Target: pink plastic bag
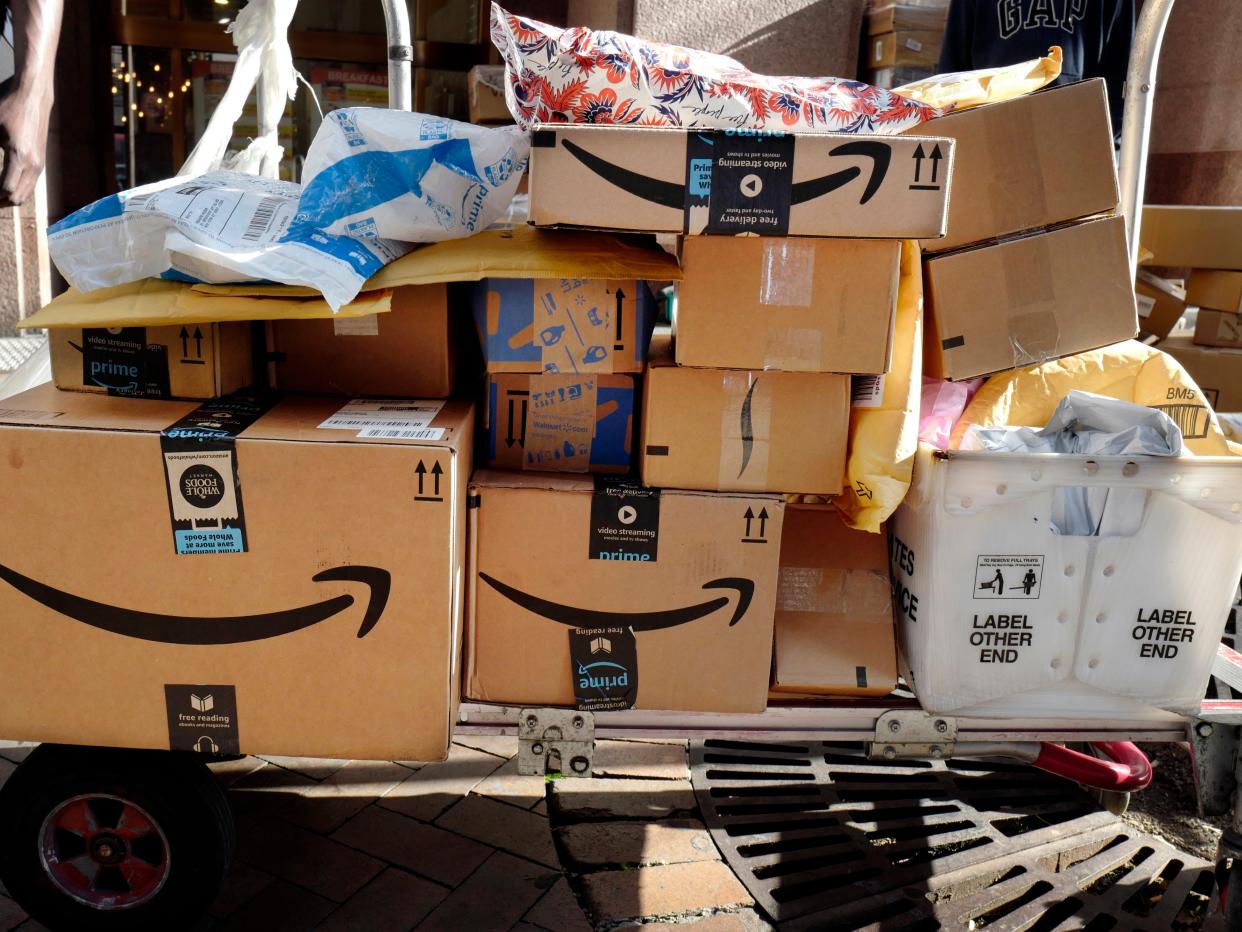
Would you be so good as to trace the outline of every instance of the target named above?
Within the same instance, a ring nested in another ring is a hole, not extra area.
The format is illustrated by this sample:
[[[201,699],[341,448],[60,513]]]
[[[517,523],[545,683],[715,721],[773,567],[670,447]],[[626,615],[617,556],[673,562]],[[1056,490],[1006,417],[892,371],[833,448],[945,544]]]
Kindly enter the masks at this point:
[[[938,379],[923,377],[919,434],[919,439],[941,450],[949,450],[951,433],[972,398],[987,379],[982,378],[959,382],[950,382]]]
[[[491,38],[506,64],[506,101],[516,121],[525,128],[540,123],[588,123],[683,127],[689,129],[765,129],[775,131],[897,135],[945,112],[862,82],[833,78],[772,77],[753,74],[733,59],[712,53],[643,41],[621,33],[580,28],[562,29],[509,13],[493,2],[491,9]]]

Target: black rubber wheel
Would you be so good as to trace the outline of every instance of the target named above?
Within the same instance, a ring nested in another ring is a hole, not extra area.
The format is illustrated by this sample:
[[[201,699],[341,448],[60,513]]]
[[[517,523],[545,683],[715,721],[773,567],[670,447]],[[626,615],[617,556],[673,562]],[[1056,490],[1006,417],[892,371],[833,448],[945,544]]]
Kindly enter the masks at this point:
[[[0,790],[0,880],[23,909],[54,932],[104,932],[191,929],[201,922],[221,885],[235,846],[235,829],[226,796],[200,757],[187,753],[44,745],[33,750]]]

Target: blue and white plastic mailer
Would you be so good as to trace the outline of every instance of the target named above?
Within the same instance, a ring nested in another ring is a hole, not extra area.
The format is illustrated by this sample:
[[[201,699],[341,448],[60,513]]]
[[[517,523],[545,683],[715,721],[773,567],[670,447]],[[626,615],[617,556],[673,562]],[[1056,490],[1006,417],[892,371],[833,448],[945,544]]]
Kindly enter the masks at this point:
[[[493,224],[508,208],[526,166],[530,143],[525,131],[515,126],[488,128],[418,113],[370,108],[344,108],[327,114],[310,147],[303,169],[303,196],[294,229],[313,228],[342,235],[383,237],[416,244],[468,236]]]
[[[151,277],[219,283],[265,281],[307,286],[320,291],[334,311],[353,299],[369,277],[409,248],[374,236],[339,236],[309,228],[291,229],[302,191],[300,184],[219,170],[193,178],[172,178],[106,197],[76,212],[49,228],[50,256],[71,286],[85,292]]]

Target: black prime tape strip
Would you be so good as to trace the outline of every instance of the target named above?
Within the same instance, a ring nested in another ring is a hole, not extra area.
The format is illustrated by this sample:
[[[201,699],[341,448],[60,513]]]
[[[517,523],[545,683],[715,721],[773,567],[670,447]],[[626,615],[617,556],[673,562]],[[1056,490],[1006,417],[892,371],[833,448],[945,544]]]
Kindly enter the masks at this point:
[[[556,130],[541,129],[534,132],[532,136],[531,145],[536,148],[555,148],[556,144]]]
[[[942,341],[942,349],[948,350],[949,349],[958,348],[965,345],[965,337],[960,335],[948,338],[947,338]]]
[[[856,666],[856,684],[858,688],[867,688],[867,675],[865,666]]]
[[[669,447],[666,445],[648,445],[646,448],[646,454],[650,456],[669,456]]]
[[[468,509],[475,509],[481,506],[481,497],[479,493],[468,495],[466,503]]]

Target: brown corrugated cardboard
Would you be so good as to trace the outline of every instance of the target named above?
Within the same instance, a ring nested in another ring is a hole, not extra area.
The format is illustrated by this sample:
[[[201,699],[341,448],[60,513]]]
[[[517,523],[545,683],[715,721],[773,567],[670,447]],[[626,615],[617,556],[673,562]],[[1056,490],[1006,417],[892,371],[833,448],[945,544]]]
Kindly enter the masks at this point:
[[[391,311],[363,317],[272,321],[268,323],[268,354],[271,384],[282,390],[344,394],[348,395],[445,398],[453,391],[456,336],[448,306],[447,285],[402,286],[394,290]]]
[[[1137,331],[1136,305],[1126,249],[1124,221],[1120,216],[1089,221],[997,244],[930,258],[924,264],[928,318],[924,355],[925,375],[959,381],[1034,364],[1132,338]]]
[[[1212,348],[1196,345],[1189,336],[1175,336],[1161,342],[1159,348],[1177,360],[1192,377],[1214,409],[1220,412],[1242,412],[1242,350]]]
[[[1197,314],[1193,338],[1194,343],[1205,346],[1228,348],[1242,348],[1242,316],[1233,313],[1201,308]]]
[[[488,375],[484,427],[487,434],[487,462],[496,468],[568,472],[628,472],[631,464],[635,395],[635,376],[605,373],[557,374],[498,373]]]
[[[835,509],[824,506],[786,505],[781,541],[780,571],[775,620],[775,645],[772,690],[783,693],[880,696],[889,694],[897,684],[896,655],[886,536],[849,529]]]
[[[1142,245],[1153,254],[1146,265],[1203,269],[1242,270],[1242,206],[1219,207],[1150,205],[1144,207],[1139,239]]]
[[[686,237],[681,244],[683,279],[678,286],[675,353],[679,365],[733,368],[872,374],[886,373],[890,363],[892,331],[899,273],[900,243],[892,241],[763,237]]]
[[[867,66],[873,69],[913,66],[935,66],[939,57],[944,30],[903,29],[869,36],[867,40]]]
[[[1098,79],[1050,89],[1012,100],[950,114],[927,125],[957,141],[953,188],[945,237],[922,244],[926,251],[941,251],[1114,210],[1119,200],[1112,133],[1104,81]]]
[[[651,486],[708,490],[837,494],[841,491],[847,443],[850,399],[850,377],[823,373],[694,368],[675,366],[666,357],[654,360],[648,369],[644,389],[640,460],[643,482]]]
[[[942,138],[769,133],[582,125],[537,126],[531,142],[530,219],[537,226],[563,225],[646,231],[686,233],[839,236],[866,238],[933,238],[942,235],[954,154],[952,143]]]
[[[1191,305],[1234,314],[1242,314],[1242,271],[1230,271],[1195,269],[1189,273],[1186,284],[1186,302]]]
[[[467,478],[473,429],[471,404],[452,401],[415,419],[441,438],[410,442],[360,437],[358,426],[323,427],[343,407],[341,399],[289,397],[267,410],[234,396],[204,405],[59,392],[48,384],[6,400],[0,413],[0,512],[11,530],[0,543],[0,668],[6,699],[0,706],[0,732],[15,739],[97,745],[348,758],[433,760],[445,757],[456,713]],[[367,420],[367,411],[351,404],[336,422]],[[374,423],[389,423],[400,412],[374,411]]]
[[[253,383],[252,326],[247,323],[204,323],[176,326],[97,328],[53,328],[48,331],[53,380],[59,389],[138,397],[200,400],[218,397]]]
[[[632,704],[642,708],[724,712],[758,712],[766,706],[783,503],[777,498],[653,490],[619,482],[594,484],[587,478],[482,471],[472,479],[466,697],[514,705],[575,705],[604,709]],[[585,648],[571,671],[571,637],[575,627],[590,632],[578,636]],[[606,672],[615,678],[592,686],[588,678]]]
[[[899,3],[889,4],[872,8],[867,16],[868,34],[873,35],[909,30],[929,30],[937,34],[937,49],[940,44],[939,37],[943,35],[948,11],[948,4],[938,5],[915,5]]]
[[[480,124],[499,123],[512,123],[513,119],[505,101],[504,84],[505,66],[495,65],[475,65],[467,74],[469,115],[471,122]]]
[[[1169,336],[1183,315],[1187,302],[1186,290],[1176,283],[1159,277],[1144,269],[1138,269],[1135,285],[1140,334],[1141,338],[1154,337],[1161,340]]]

